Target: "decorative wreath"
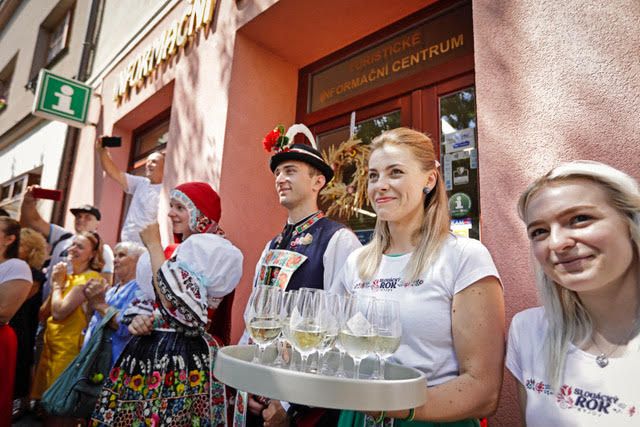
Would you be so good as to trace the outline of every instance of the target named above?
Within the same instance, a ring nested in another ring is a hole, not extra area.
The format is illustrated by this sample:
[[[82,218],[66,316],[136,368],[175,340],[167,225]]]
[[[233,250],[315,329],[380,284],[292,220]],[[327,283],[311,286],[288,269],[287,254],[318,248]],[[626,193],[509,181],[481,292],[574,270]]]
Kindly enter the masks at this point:
[[[367,198],[367,159],[369,151],[368,145],[363,144],[361,140],[353,137],[337,146],[331,146],[327,151],[323,151],[324,160],[334,169],[334,178],[321,192],[321,201],[328,204],[327,215],[340,217],[349,220],[355,213],[360,211],[365,205]],[[345,182],[346,174],[352,172],[350,182]]]

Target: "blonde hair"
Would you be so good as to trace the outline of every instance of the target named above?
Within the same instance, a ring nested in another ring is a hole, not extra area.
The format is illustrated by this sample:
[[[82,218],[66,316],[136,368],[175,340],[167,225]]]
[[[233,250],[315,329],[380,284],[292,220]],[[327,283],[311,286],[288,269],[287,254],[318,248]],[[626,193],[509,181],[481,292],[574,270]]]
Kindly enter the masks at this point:
[[[544,350],[546,355],[550,379],[553,387],[557,388],[560,383],[569,346],[572,342],[580,345],[590,338],[593,332],[593,322],[591,316],[580,300],[576,292],[568,290],[554,282],[543,270],[542,266],[534,259],[534,267],[536,274],[536,281],[541,301],[544,305],[548,328]],[[603,163],[583,160],[565,163],[553,169],[530,185],[522,194],[518,202],[518,212],[521,219],[526,222],[525,214],[530,201],[539,191],[547,186],[577,179],[590,181],[602,188],[608,196],[610,203],[627,221],[637,263],[640,250],[640,193],[638,182],[628,175]]]
[[[435,169],[437,177],[435,186],[426,198],[422,224],[414,233],[413,239],[416,243],[416,247],[411,256],[404,279],[410,281],[417,280],[436,255],[449,234],[450,221],[448,207],[448,200],[442,178],[436,164],[435,153],[431,139],[424,134],[408,128],[397,128],[384,132],[372,141],[369,157],[375,151],[389,145],[408,148],[426,173]],[[391,239],[388,223],[378,218],[375,227],[371,242],[365,245],[358,257],[359,273],[364,280],[370,280],[378,269],[384,252],[390,247]]]
[[[38,270],[42,268],[47,255],[47,244],[45,238],[38,232],[30,228],[22,228],[20,232],[20,247],[23,248],[26,258],[24,259],[31,268]]]

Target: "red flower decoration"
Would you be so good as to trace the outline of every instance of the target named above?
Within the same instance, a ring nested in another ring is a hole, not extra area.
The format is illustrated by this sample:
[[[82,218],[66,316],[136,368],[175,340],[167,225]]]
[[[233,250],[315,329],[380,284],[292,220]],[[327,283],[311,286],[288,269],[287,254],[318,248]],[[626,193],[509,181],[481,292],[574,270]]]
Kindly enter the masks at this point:
[[[288,139],[285,135],[285,130],[283,126],[279,125],[267,134],[264,138],[262,142],[264,149],[268,152],[274,151],[279,152],[288,143]]]

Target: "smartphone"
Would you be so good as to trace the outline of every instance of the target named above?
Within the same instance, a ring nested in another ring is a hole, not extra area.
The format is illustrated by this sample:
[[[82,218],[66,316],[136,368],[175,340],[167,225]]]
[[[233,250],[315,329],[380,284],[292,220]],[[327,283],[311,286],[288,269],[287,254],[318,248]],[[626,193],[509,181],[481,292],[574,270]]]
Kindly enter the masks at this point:
[[[62,197],[62,193],[60,190],[50,189],[46,189],[37,187],[32,189],[32,194],[34,198],[52,200],[56,201],[60,201]]]
[[[101,141],[102,147],[119,147],[122,145],[122,141],[121,137],[117,136],[105,136],[100,139],[102,140]]]

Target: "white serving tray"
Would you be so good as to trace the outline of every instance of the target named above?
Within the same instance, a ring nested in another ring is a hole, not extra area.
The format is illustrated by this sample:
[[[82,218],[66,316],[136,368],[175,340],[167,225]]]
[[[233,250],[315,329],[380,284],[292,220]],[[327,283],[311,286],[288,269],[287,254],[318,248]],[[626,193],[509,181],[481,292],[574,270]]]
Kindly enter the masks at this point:
[[[427,383],[424,374],[416,369],[390,363],[386,363],[386,380],[340,378],[301,372],[264,365],[251,362],[255,351],[253,346],[227,346],[218,351],[214,373],[218,380],[234,388],[269,398],[310,406],[337,409],[346,409],[364,411],[389,410],[399,410],[418,407],[426,402]],[[364,375],[369,375],[377,364],[371,360],[363,360],[361,370]],[[275,357],[275,350],[266,349],[264,360],[270,363]],[[329,362],[335,366],[337,362],[337,357],[330,357]]]

